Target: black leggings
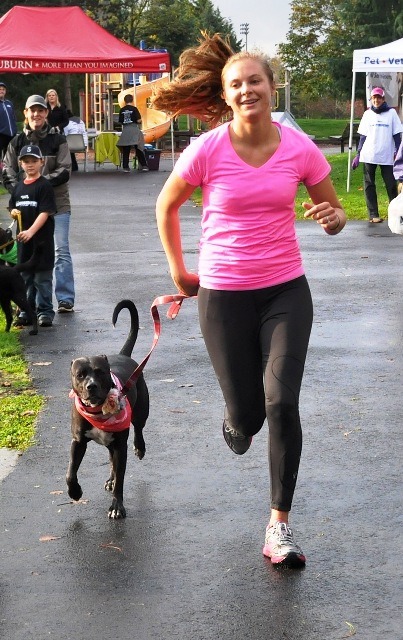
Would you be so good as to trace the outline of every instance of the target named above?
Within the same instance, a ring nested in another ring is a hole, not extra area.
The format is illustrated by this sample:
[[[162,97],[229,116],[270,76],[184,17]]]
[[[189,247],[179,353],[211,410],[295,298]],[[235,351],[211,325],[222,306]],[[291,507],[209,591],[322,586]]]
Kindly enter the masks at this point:
[[[227,291],[199,289],[198,298],[200,324],[207,349],[226,403],[225,418],[227,424],[242,435],[252,436],[259,432],[267,416],[269,426],[269,457],[271,481],[272,508],[284,511],[290,511],[296,483],[302,446],[302,436],[299,412],[299,395],[313,318],[312,301],[308,283],[304,275],[289,282],[268,288],[250,291]]]

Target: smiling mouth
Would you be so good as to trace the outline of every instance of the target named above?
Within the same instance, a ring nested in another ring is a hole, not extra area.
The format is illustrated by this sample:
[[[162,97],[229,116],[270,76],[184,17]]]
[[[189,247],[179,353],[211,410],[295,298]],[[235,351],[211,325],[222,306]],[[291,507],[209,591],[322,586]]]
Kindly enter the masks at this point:
[[[102,405],[104,401],[100,398],[98,397],[93,396],[85,398],[81,398],[82,403],[86,406],[92,407],[93,408]]]

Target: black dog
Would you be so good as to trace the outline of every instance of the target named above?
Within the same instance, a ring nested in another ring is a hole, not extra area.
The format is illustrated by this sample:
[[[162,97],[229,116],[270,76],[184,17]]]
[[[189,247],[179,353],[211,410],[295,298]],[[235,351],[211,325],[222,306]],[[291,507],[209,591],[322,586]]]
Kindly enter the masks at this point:
[[[35,247],[33,254],[29,260],[18,265],[0,260],[0,304],[6,319],[6,326],[5,331],[9,333],[13,319],[13,313],[11,302],[15,303],[20,311],[24,311],[27,317],[27,324],[33,324],[33,329],[28,333],[35,336],[38,332],[38,326],[37,315],[27,300],[26,293],[26,286],[20,272],[25,272],[33,271],[37,266],[39,259],[43,252],[43,244],[41,243]],[[4,229],[0,226],[0,245],[3,256],[12,249],[16,242],[13,238],[11,228]]]
[[[134,450],[139,459],[143,458],[146,450],[142,432],[149,414],[149,399],[148,390],[142,373],[127,393],[126,408],[121,408],[122,397],[115,398],[118,394],[117,385],[124,385],[137,367],[137,363],[130,357],[137,338],[139,326],[138,312],[133,302],[129,300],[123,300],[115,307],[112,320],[115,325],[120,311],[125,308],[130,311],[131,323],[129,335],[119,354],[108,357],[104,355],[76,358],[71,365],[72,394],[74,398],[72,413],[72,441],[69,466],[66,477],[69,496],[76,501],[82,497],[82,490],[77,478],[77,473],[86,451],[88,441],[93,440],[109,449],[110,475],[104,484],[105,489],[113,492],[113,500],[108,513],[110,519],[125,518],[126,512],[123,502],[123,488],[127,457],[127,443],[131,421],[134,428]],[[132,412],[131,417],[123,415],[126,409]],[[117,423],[114,427],[114,409]],[[120,407],[113,406],[120,401]]]
[[[25,312],[27,317],[27,323],[33,325],[33,329],[29,331],[30,336],[38,334],[38,322],[36,313],[27,300],[26,290],[26,286],[20,272],[25,271],[32,271],[35,267],[37,263],[39,255],[43,248],[39,245],[31,258],[26,262],[13,267],[4,265],[0,263],[0,304],[6,319],[6,326],[5,331],[9,333],[13,319],[13,312],[11,302],[14,302],[20,310]]]
[[[13,254],[13,249],[15,249],[16,242],[13,237],[12,233],[12,229],[9,227],[5,229],[0,226],[0,253],[1,255],[0,264],[8,264],[12,267],[16,262],[16,251],[14,256]]]

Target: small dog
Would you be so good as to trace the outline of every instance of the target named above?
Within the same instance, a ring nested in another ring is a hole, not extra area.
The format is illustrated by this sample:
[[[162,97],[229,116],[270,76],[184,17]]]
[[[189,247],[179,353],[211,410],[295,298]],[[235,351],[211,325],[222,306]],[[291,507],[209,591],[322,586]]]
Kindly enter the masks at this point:
[[[17,257],[16,254],[16,242],[13,237],[12,233],[12,229],[9,227],[5,229],[0,226],[0,264],[7,264],[11,266],[15,266]]]
[[[73,440],[71,445],[70,460],[66,478],[69,497],[78,502],[83,492],[77,478],[77,473],[87,448],[87,444],[92,440],[107,447],[109,451],[110,475],[104,486],[105,490],[113,492],[113,500],[108,512],[109,519],[119,519],[127,517],[123,501],[123,488],[127,457],[127,442],[129,434],[130,421],[134,428],[134,451],[140,460],[144,457],[146,449],[142,433],[149,414],[149,400],[148,389],[142,373],[124,397],[118,391],[128,380],[138,365],[131,357],[132,351],[137,339],[139,324],[138,312],[134,303],[129,300],[122,300],[114,309],[112,320],[114,326],[122,309],[129,309],[131,324],[128,337],[118,355],[109,356],[103,355],[76,358],[71,365],[71,374],[72,390],[70,396],[74,398],[71,427]]]
[[[38,331],[38,322],[36,313],[27,300],[26,291],[26,286],[20,272],[27,271],[32,271],[36,267],[39,257],[43,251],[43,247],[40,243],[35,249],[33,254],[29,260],[24,263],[7,266],[0,259],[0,304],[6,319],[6,324],[5,331],[9,333],[13,319],[13,310],[10,302],[14,302],[20,310],[26,313],[28,323],[33,325],[33,329],[29,331],[29,335],[37,335]],[[10,238],[8,232],[0,227],[0,238]],[[11,237],[11,243],[13,242]]]

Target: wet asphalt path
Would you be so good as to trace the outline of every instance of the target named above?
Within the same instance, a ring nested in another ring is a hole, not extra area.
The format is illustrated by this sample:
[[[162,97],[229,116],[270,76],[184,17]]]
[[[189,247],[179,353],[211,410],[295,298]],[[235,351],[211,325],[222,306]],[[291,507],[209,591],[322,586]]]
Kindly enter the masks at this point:
[[[170,160],[161,160],[161,171],[127,176],[110,168],[72,175],[71,190],[73,209],[71,244],[75,267],[77,294],[75,314],[57,316],[53,327],[33,338],[24,332],[22,337],[35,384],[48,401],[39,422],[36,442],[0,485],[1,538],[0,637],[9,640],[104,640],[114,637],[124,640],[333,640],[349,637],[365,640],[401,640],[402,636],[401,591],[402,524],[401,441],[403,238],[389,234],[387,226],[352,222],[336,239],[325,236],[314,223],[306,222],[297,225],[315,305],[315,319],[301,401],[305,444],[291,522],[308,559],[305,571],[275,571],[261,553],[268,510],[267,427],[256,436],[249,452],[241,458],[230,453],[221,436],[222,400],[201,339],[194,299],[186,303],[175,321],[168,321],[162,309],[162,337],[145,370],[151,397],[151,411],[145,434],[147,454],[140,463],[130,451],[125,486],[126,521],[111,522],[106,515],[111,497],[102,488],[108,474],[106,449],[91,444],[78,475],[84,490],[83,501],[73,505],[67,496],[64,477],[69,455],[69,363],[77,355],[118,352],[126,336],[129,320],[123,311],[115,329],[110,325],[113,307],[121,298],[132,297],[139,309],[141,329],[134,354],[140,360],[151,347],[153,331],[149,308],[155,296],[173,291],[154,223],[154,200],[170,169]],[[188,266],[196,266],[199,210],[190,204],[183,207],[182,223]],[[5,197],[0,202],[3,220]]]

